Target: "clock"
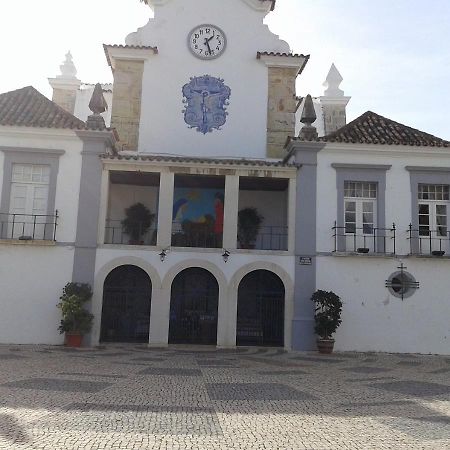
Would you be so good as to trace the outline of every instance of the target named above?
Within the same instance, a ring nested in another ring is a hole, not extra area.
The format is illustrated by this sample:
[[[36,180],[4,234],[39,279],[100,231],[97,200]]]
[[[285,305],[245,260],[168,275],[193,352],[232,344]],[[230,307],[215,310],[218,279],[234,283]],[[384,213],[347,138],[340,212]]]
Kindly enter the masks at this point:
[[[188,45],[193,55],[199,58],[207,60],[216,58],[222,55],[226,47],[226,36],[220,28],[216,26],[208,24],[204,24],[198,26],[191,31],[188,36]]]

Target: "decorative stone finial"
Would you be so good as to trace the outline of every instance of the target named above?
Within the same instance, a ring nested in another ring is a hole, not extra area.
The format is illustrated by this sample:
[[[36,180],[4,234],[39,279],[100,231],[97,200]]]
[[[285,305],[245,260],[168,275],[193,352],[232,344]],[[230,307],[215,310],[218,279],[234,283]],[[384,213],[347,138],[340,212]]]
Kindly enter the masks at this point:
[[[300,121],[306,125],[307,126],[311,126],[311,124],[315,122],[317,118],[312,98],[310,94],[308,94],[305,99],[302,113]]]
[[[344,96],[344,91],[339,88],[339,87],[343,80],[343,78],[336,67],[333,62],[330,69],[326,79],[322,86],[328,88],[324,92],[324,96],[331,97],[339,97]]]
[[[89,116],[86,123],[88,128],[93,129],[103,129],[106,127],[104,118],[100,115],[108,109],[108,105],[103,95],[103,90],[101,84],[97,83],[95,86],[91,99],[89,103],[89,107],[93,114]]]
[[[60,68],[61,74],[57,76],[57,78],[72,79],[76,79],[77,71],[73,61],[73,58],[70,51],[65,55],[65,60],[60,66]]]
[[[303,109],[300,120],[304,125],[300,132],[300,137],[306,140],[313,140],[318,138],[317,130],[312,124],[316,121],[317,117],[315,110],[313,101],[311,95],[308,94],[304,101]]]

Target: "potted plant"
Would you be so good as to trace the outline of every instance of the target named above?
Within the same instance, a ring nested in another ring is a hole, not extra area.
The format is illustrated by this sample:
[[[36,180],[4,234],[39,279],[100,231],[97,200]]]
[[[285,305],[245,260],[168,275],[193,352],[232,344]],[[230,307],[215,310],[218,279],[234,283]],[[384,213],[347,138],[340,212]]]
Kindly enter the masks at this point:
[[[142,239],[154,222],[155,216],[146,206],[139,202],[125,209],[126,218],[121,221],[123,228],[123,232],[130,237],[129,244],[134,245],[141,245],[144,243]]]
[[[318,351],[321,353],[332,353],[335,341],[331,338],[341,323],[342,301],[338,295],[331,291],[318,290],[312,295],[311,299],[315,304],[315,332],[319,337],[317,340]]]
[[[62,313],[62,318],[59,328],[60,334],[65,333],[65,345],[69,347],[80,347],[81,345],[83,336],[91,330],[93,318],[93,315],[82,306],[92,299],[92,292],[91,287],[87,284],[70,282],[63,288],[63,294],[60,298],[60,303],[56,304]]]
[[[262,223],[264,219],[264,217],[258,213],[257,209],[253,207],[249,207],[243,209],[238,212],[238,240],[241,248],[247,249],[251,249],[255,248],[255,242],[259,232]]]

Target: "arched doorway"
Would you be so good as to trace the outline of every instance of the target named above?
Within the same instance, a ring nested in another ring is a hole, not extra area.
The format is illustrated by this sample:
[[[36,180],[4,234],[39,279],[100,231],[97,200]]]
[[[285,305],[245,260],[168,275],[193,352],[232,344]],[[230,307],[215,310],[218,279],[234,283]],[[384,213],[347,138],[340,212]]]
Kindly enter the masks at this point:
[[[237,345],[251,346],[255,345],[260,346],[284,346],[285,289],[282,281],[275,273],[265,270],[256,270],[248,274],[241,280],[238,290],[237,324],[236,339]]]
[[[179,273],[172,282],[170,310],[169,339],[169,344],[191,344],[216,345],[217,341],[217,331],[219,287],[216,278],[207,270],[200,268],[188,268]]]
[[[152,284],[149,277],[145,271],[136,266],[130,265],[123,265],[112,270],[106,278],[104,283],[100,340],[103,342],[149,342],[149,335]]]

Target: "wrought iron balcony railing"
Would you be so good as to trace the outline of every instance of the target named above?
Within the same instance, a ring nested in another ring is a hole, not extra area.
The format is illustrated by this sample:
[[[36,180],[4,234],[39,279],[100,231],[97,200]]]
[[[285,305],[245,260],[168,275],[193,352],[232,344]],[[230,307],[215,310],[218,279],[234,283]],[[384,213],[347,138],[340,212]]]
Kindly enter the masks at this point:
[[[56,241],[56,231],[58,223],[58,211],[56,210],[54,215],[26,214],[20,214],[0,213],[0,239],[23,240],[31,241],[35,240]]]
[[[120,220],[107,219],[105,229],[105,244],[130,245],[156,245],[157,239],[157,227],[152,227],[146,230],[142,222],[136,222],[136,226],[127,229],[123,226]]]
[[[376,254],[395,255],[396,251],[396,227],[394,223],[391,228],[383,228],[368,226],[361,227],[339,226],[335,223],[333,229],[334,248],[334,252],[345,252],[367,254]]]
[[[210,222],[206,222],[200,223],[188,221],[181,222],[172,222],[172,246],[177,247],[211,248],[222,248],[222,243],[223,237],[222,232],[216,233],[214,229],[214,223]]]
[[[259,230],[258,234],[254,242],[247,243],[238,237],[238,248],[245,249],[249,249],[281,251],[288,251],[288,227],[284,226],[262,226]]]
[[[411,223],[408,229],[408,238],[410,245],[410,255],[421,255],[442,256],[450,254],[450,232],[446,226],[440,226],[436,229],[431,229],[425,226],[419,226],[419,229],[414,229]]]

